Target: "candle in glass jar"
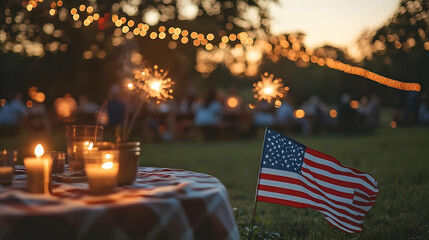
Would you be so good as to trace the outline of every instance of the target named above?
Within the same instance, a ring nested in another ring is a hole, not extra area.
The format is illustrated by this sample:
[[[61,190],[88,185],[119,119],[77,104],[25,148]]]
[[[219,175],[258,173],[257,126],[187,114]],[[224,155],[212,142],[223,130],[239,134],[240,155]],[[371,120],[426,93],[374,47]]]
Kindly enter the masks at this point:
[[[27,175],[27,179],[28,191],[32,193],[41,193],[50,194],[51,184],[52,159],[52,158],[48,156],[43,156],[44,150],[41,144],[38,144],[35,149],[35,153],[36,157],[30,157],[24,159],[24,163],[26,170]]]
[[[117,177],[119,166],[116,154],[110,153],[116,151],[107,151],[91,150],[95,152],[89,153],[85,160],[85,172],[86,172],[91,193],[96,195],[112,193],[117,185]]]
[[[14,168],[11,166],[0,166],[0,184],[10,185],[12,182],[13,177],[14,173]]]

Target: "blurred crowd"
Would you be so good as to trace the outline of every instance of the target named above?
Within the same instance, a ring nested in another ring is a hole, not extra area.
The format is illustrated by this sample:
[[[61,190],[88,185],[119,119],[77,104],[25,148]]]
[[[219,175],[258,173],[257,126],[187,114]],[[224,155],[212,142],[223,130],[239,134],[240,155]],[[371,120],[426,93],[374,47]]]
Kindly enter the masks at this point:
[[[300,105],[296,104],[293,96],[289,94],[284,100],[269,103],[262,101],[252,104],[245,103],[234,87],[226,92],[211,90],[203,95],[194,89],[186,95],[158,104],[151,102],[146,102],[137,114],[137,119],[133,131],[133,135],[141,136],[145,139],[165,141],[180,140],[188,140],[203,138],[207,140],[244,138],[254,136],[260,128],[269,127],[284,132],[290,132],[298,134],[317,134],[323,132],[337,132],[348,134],[374,132],[380,123],[380,101],[376,95],[362,97],[359,101],[353,100],[350,94],[343,94],[337,105],[330,108],[323,100],[316,96],[311,97]],[[12,99],[2,100],[0,111],[0,129],[2,133],[13,134],[25,127],[49,132],[57,127],[69,124],[99,124],[112,131],[116,128],[123,126],[128,111],[128,122],[135,113],[141,100],[118,85],[110,87],[105,103],[97,104],[89,100],[88,96],[80,96],[77,101],[72,95],[68,93],[54,101],[52,108],[47,108],[43,102],[31,101],[24,103],[21,94],[16,94]],[[399,125],[409,125],[418,124],[429,125],[429,105],[426,95],[409,92],[404,100],[398,100],[394,107],[392,124]]]

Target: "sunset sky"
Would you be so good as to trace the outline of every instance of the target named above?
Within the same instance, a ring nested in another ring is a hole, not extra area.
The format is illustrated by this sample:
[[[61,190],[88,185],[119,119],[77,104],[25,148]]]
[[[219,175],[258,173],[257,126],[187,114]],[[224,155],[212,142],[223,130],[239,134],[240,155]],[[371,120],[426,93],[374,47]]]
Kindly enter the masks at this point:
[[[345,47],[352,49],[357,39],[365,29],[376,29],[386,23],[399,6],[400,0],[361,0],[357,1],[345,0],[279,0],[279,4],[274,4],[271,6],[272,24],[272,32],[275,34],[300,31],[306,33],[305,44],[312,48],[325,44],[329,44],[340,47]]]

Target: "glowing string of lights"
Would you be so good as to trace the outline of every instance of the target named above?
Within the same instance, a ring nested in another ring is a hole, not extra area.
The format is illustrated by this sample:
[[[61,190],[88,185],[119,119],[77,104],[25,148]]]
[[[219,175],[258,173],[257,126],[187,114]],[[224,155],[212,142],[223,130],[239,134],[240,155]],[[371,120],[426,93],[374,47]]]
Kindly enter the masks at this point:
[[[299,57],[305,62],[311,61],[313,63],[350,74],[361,76],[368,79],[389,87],[409,91],[421,91],[421,86],[417,83],[409,83],[400,81],[385,77],[360,67],[353,66],[331,58],[324,58],[309,54],[303,51],[299,50],[300,46],[298,43],[293,43],[292,46],[288,43],[277,45],[275,49],[282,49],[274,53],[277,57],[281,54],[288,57],[289,60],[296,61]],[[192,39],[193,45],[197,47],[201,45],[206,47],[204,48],[210,52],[213,48],[212,42],[216,36],[212,33],[205,35],[201,33],[192,32],[178,28],[171,27],[166,31],[166,26],[160,26],[157,31],[152,31],[149,35],[150,39],[154,39],[158,38],[163,39],[167,36],[167,31],[171,36],[172,40],[178,41],[181,35],[180,43],[187,44]],[[146,36],[149,30],[149,25],[142,23],[135,23],[134,20],[128,20],[124,17],[119,18],[118,14],[113,14],[111,19],[115,26],[121,29],[124,34],[131,32],[135,35]],[[239,40],[242,45],[253,45],[254,39],[248,36],[247,32],[241,32],[237,34],[232,33],[220,36],[219,48],[225,48],[228,42],[234,42]],[[78,9],[82,12],[86,11],[89,15],[84,21],[84,25],[88,26],[95,21],[100,19],[99,13],[94,13],[94,8],[91,6],[86,7],[83,3]],[[56,8],[63,6],[63,1],[51,2],[51,9],[49,12],[52,17],[57,12]],[[29,12],[36,7],[41,0],[30,0],[26,8]],[[78,21],[80,17],[76,8],[72,8],[70,11],[74,20]],[[277,39],[273,42],[280,43],[285,42]],[[290,46],[293,48],[289,50]]]

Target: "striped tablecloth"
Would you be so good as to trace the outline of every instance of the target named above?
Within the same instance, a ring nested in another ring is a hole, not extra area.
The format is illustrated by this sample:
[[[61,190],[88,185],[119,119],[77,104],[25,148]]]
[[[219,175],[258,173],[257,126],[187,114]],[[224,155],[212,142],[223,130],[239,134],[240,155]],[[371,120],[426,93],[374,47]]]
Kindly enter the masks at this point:
[[[16,174],[13,185],[7,188],[0,187],[0,239],[148,239],[239,239],[238,229],[235,223],[225,187],[214,177],[209,175],[181,170],[157,168],[141,167],[138,171],[138,177],[134,185],[118,188],[117,193],[102,197],[90,196],[87,183],[63,183],[55,182],[51,196],[47,196],[27,193],[25,174]]]

